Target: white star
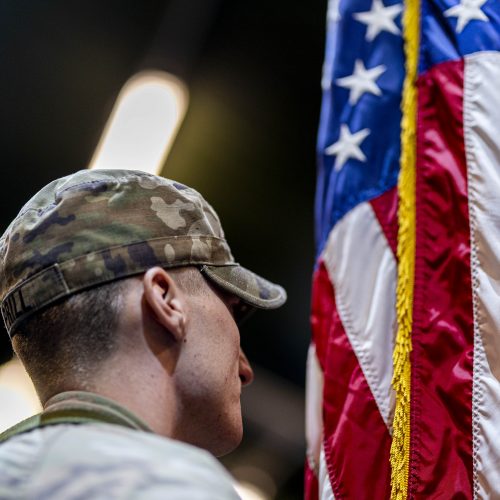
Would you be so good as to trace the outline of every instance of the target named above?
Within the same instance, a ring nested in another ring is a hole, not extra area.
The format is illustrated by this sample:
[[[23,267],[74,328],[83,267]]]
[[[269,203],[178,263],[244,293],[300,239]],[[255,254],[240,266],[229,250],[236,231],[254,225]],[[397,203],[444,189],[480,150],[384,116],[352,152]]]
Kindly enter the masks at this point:
[[[395,17],[402,12],[403,8],[402,4],[397,4],[386,7],[385,8],[381,0],[373,0],[371,11],[356,13],[352,14],[355,19],[367,25],[368,27],[365,37],[367,41],[373,41],[376,36],[382,31],[386,31],[396,35],[401,33],[394,21]]]
[[[363,162],[366,162],[366,157],[359,147],[361,143],[370,133],[370,129],[364,129],[353,134],[350,131],[346,124],[342,124],[338,141],[326,148],[325,153],[328,155],[336,155],[334,168],[336,171],[340,171],[348,159],[353,158]]]
[[[446,17],[457,17],[456,33],[461,33],[465,26],[472,20],[490,21],[486,15],[481,9],[481,8],[487,0],[460,0],[460,4],[454,6],[446,10],[444,13]]]
[[[371,69],[367,70],[362,60],[358,59],[355,62],[354,73],[350,76],[337,79],[336,83],[342,87],[350,89],[349,102],[351,105],[355,105],[364,93],[369,92],[378,96],[382,94],[380,89],[374,81],[386,71],[386,67],[382,64]]]

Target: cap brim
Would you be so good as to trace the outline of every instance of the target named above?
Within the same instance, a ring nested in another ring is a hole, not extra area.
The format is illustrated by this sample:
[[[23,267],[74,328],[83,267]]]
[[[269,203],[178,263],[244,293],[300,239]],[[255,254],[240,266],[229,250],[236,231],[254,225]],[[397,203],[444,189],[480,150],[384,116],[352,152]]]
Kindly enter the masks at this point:
[[[239,265],[225,266],[214,266],[204,265],[201,271],[212,281],[217,285],[240,298],[247,304],[256,308],[265,309],[274,309],[279,307],[284,304],[287,298],[286,292],[282,287],[267,280]]]

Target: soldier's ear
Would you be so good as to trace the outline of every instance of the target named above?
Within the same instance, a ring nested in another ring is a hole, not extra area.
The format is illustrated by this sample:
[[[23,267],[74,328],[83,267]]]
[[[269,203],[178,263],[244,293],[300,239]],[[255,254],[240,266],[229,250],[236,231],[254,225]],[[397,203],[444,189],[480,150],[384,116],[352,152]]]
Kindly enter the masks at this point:
[[[159,323],[170,332],[176,341],[181,341],[184,337],[185,333],[186,313],[185,297],[179,287],[166,270],[160,267],[154,267],[145,272],[143,279],[144,293],[144,299],[149,306],[157,322]]]

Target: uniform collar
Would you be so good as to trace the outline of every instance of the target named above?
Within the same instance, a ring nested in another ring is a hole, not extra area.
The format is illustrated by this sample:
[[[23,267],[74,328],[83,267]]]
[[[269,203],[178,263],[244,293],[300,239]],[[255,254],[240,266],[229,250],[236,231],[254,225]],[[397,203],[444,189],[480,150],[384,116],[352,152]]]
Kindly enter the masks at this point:
[[[91,392],[83,391],[66,391],[55,395],[48,400],[45,404],[43,414],[48,416],[52,415],[76,412],[79,414],[85,414],[100,420],[138,430],[149,432],[153,432],[149,426],[133,413],[109,398]]]

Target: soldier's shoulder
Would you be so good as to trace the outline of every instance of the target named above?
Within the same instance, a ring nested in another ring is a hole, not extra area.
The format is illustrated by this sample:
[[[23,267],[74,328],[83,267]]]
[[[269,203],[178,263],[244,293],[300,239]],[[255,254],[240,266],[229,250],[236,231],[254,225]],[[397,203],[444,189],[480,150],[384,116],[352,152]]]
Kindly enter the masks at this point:
[[[181,487],[184,492],[191,491],[194,498],[204,498],[197,494],[215,489],[220,492],[220,498],[234,498],[230,476],[220,464],[209,453],[187,444],[148,433],[108,424],[91,424],[87,425],[58,425],[35,430],[15,437],[0,446],[0,475],[0,491],[25,492],[27,496],[44,494],[48,498],[71,498],[75,492],[78,498],[97,498],[105,492],[109,498],[135,498],[139,494],[146,499],[149,493],[169,493]],[[6,496],[0,498],[20,498]],[[9,467],[3,468],[7,462]]]

